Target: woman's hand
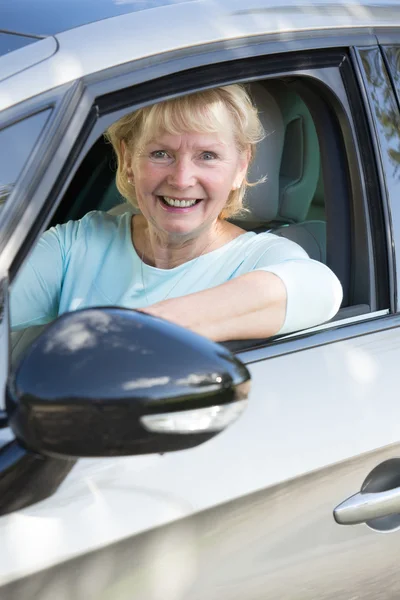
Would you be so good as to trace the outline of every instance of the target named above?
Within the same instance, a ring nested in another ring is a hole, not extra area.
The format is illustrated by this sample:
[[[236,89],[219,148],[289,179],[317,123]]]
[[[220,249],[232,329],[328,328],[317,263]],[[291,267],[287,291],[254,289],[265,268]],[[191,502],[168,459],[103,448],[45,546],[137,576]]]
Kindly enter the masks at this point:
[[[264,338],[275,335],[281,328],[285,320],[286,310],[286,289],[282,280],[275,274],[260,270],[245,274],[218,286],[199,292],[176,298],[165,300],[140,310],[151,315],[165,319],[194,331],[215,341],[225,341],[230,340]]]

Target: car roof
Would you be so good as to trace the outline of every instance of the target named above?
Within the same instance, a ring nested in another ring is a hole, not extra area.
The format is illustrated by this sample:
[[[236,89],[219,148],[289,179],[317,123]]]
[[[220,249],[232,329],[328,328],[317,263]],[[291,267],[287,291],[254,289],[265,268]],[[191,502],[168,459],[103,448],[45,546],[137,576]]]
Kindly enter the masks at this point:
[[[0,0],[0,22],[3,28],[2,13],[8,14],[3,5],[22,7],[25,1],[30,12],[33,5],[39,13],[53,3],[59,8],[76,7],[78,14],[69,20],[71,28],[49,35],[43,33],[43,38],[1,56],[1,36],[5,34],[0,31],[0,111],[11,106],[64,84],[124,65],[130,69],[133,62],[142,58],[154,63],[154,57],[174,53],[175,57],[192,55],[200,48],[212,48],[214,44],[242,44],[257,43],[261,36],[286,45],[298,37],[305,43],[315,37],[321,47],[328,47],[336,35],[349,34],[353,44],[356,35],[359,42],[369,45],[377,43],[376,33],[400,28],[400,2],[395,0],[347,0],[341,3],[330,0],[284,0],[278,7],[275,0],[15,0]],[[128,11],[108,16],[99,10],[99,6]],[[29,85],[25,84],[29,68]],[[88,12],[81,11],[84,6]]]
[[[202,0],[26,0],[0,0],[0,15],[1,31],[26,35],[43,36],[50,36],[79,27],[83,25],[126,14],[133,13],[166,6],[191,2],[202,3]],[[349,0],[332,2],[332,0],[285,0],[279,4],[274,0],[213,0],[216,8],[242,12],[250,14],[262,10],[273,10],[285,16],[309,7],[325,10],[327,23],[331,15],[339,11],[343,12],[367,9],[374,11],[388,9],[394,10],[399,8],[399,0]],[[205,2],[205,9],[213,9],[209,2]],[[375,15],[371,14],[371,25]]]
[[[186,2],[194,0],[10,0],[0,0],[0,16],[1,30],[25,35],[46,36],[54,35],[90,23],[134,12],[182,2]]]

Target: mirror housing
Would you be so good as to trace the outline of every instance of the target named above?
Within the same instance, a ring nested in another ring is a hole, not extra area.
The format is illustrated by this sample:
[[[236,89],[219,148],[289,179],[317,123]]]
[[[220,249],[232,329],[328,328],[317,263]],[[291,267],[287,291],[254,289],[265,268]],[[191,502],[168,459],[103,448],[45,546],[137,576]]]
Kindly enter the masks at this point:
[[[235,420],[245,408],[250,384],[250,376],[245,366],[221,346],[197,334],[171,323],[134,310],[111,307],[85,309],[65,314],[49,325],[24,354],[9,378],[6,394],[6,404],[10,425],[18,440],[25,448],[45,456],[60,458],[92,457],[159,453],[190,448],[208,440]]]

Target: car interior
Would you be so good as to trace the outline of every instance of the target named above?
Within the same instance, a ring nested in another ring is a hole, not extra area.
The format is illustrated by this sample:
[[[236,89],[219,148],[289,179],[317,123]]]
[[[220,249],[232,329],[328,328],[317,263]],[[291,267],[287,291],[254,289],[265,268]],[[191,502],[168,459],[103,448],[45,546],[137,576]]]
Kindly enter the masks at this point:
[[[326,232],[323,186],[318,139],[312,116],[303,100],[294,92],[286,89],[284,83],[274,82],[252,84],[250,89],[253,99],[260,111],[260,117],[266,132],[266,138],[258,144],[256,157],[249,175],[249,181],[257,181],[265,177],[265,181],[249,189],[246,196],[247,213],[231,220],[246,230],[270,231],[293,240],[303,246],[311,258],[326,262]],[[102,210],[117,214],[127,211],[136,212],[119,194],[115,186],[114,175],[115,166],[111,147],[101,138],[91,150],[75,177],[60,208],[55,217],[52,224],[80,218],[90,210]]]
[[[300,95],[281,80],[269,80],[250,84],[250,93],[259,109],[266,136],[258,145],[256,157],[249,175],[249,181],[263,180],[258,185],[249,188],[245,201],[248,211],[231,221],[245,229],[259,232],[268,231],[296,242],[305,249],[309,256],[328,265],[338,275],[344,289],[343,306],[334,320],[370,311],[370,306],[358,304],[355,308],[349,300],[348,285],[327,258],[327,225],[323,173],[320,148],[317,132],[310,110]],[[115,187],[115,161],[111,146],[103,137],[98,139],[80,165],[50,225],[81,218],[90,210],[100,210],[118,214],[128,211],[134,213],[135,209],[123,199]],[[38,327],[12,333],[12,358],[14,362],[43,327]],[[243,343],[229,343],[231,350],[243,348]]]

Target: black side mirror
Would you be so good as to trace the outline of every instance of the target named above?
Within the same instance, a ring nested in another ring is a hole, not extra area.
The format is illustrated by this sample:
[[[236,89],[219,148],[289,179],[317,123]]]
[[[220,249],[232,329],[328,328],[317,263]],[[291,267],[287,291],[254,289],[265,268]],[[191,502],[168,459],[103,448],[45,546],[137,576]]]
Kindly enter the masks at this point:
[[[190,448],[208,440],[235,420],[246,406],[250,377],[246,368],[223,347],[180,327],[137,311],[109,307],[83,310],[65,314],[47,327],[26,352],[9,379],[6,403],[10,426],[18,439],[25,448],[45,456],[61,458],[93,457],[165,452]]]
[[[48,326],[25,353],[9,378],[6,393],[7,420],[17,438],[0,449],[0,515],[4,515],[44,499],[53,494],[75,464],[77,458],[158,453],[189,448],[208,440],[233,422],[245,409],[251,379],[246,368],[223,347],[180,327],[140,312],[117,308],[94,308],[65,314]]]

